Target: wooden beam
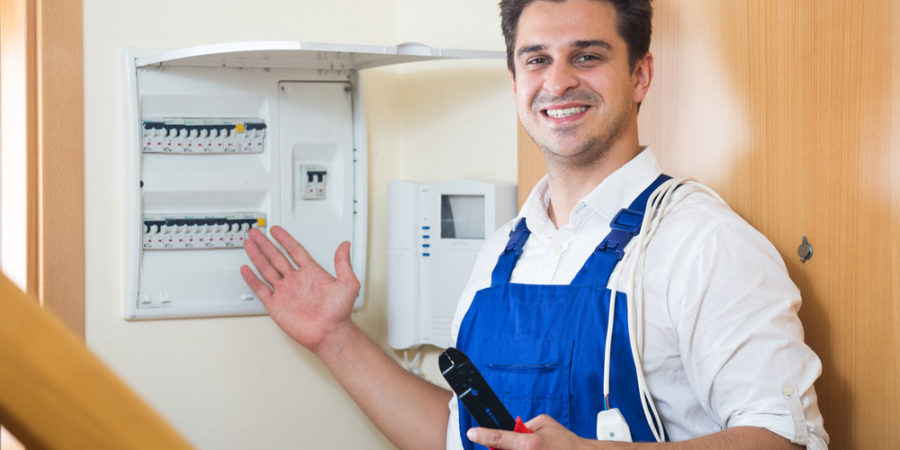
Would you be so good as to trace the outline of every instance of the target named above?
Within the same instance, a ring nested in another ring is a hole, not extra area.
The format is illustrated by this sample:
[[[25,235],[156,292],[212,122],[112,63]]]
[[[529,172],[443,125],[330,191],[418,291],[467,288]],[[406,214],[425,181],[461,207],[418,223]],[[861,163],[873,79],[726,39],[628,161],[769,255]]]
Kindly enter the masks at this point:
[[[4,389],[0,399],[0,421],[29,448],[110,448],[123,449],[140,448],[183,449],[192,447],[186,441],[94,356],[84,345],[57,317],[43,310],[4,276],[0,274],[0,362],[0,385]]]

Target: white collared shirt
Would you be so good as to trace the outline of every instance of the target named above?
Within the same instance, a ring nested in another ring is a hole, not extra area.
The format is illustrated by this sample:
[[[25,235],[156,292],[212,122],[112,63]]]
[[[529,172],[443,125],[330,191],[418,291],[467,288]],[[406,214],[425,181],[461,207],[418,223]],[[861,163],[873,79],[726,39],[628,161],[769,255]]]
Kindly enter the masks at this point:
[[[813,385],[821,372],[821,361],[803,341],[803,328],[797,316],[801,301],[799,291],[791,281],[780,256],[770,242],[723,203],[703,192],[688,195],[662,222],[646,251],[644,275],[644,335],[643,366],[648,385],[671,440],[684,440],[738,426],[763,427],[811,449],[826,449],[827,438]],[[524,216],[532,233],[513,272],[511,282],[527,284],[569,284],[593,250],[610,231],[609,223],[619,210],[626,207],[661,174],[654,152],[646,149],[608,177],[578,203],[570,215],[570,223],[557,230],[548,217],[549,194],[546,176],[537,184],[523,206],[520,215],[489,237],[481,252],[457,308],[451,331],[454,340],[476,292],[491,285],[491,272],[514,224]],[[456,398],[451,401],[446,448],[461,448]],[[625,258],[618,269],[625,270],[633,259]]]

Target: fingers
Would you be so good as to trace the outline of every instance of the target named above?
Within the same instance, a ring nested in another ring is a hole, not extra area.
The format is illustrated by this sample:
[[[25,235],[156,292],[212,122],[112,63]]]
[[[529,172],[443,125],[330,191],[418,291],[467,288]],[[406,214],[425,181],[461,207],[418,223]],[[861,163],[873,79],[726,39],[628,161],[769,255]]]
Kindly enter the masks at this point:
[[[270,230],[271,234],[276,240],[286,251],[296,265],[301,267],[305,265],[317,264],[316,262],[309,254],[302,245],[297,242],[287,231],[282,228],[274,225]]]
[[[260,249],[267,260],[271,263],[281,276],[285,275],[295,269],[284,256],[280,250],[260,231],[256,229],[251,229],[248,233],[251,241]]]
[[[262,277],[269,285],[273,285],[282,279],[282,273],[273,266],[268,257],[263,252],[256,240],[261,237],[265,241],[265,236],[253,236],[261,234],[251,229],[250,235],[252,239],[246,239],[244,242],[244,248],[246,253]],[[281,256],[282,261],[285,258]]]
[[[546,426],[554,424],[558,424],[559,423],[550,416],[545,414],[541,414],[532,419],[525,423],[526,427],[534,432],[536,432],[542,428]]]
[[[246,265],[240,267],[240,272],[244,280],[257,296],[264,304],[267,304],[272,292],[271,288],[265,283],[257,278],[251,268]]]
[[[289,273],[295,269],[281,251],[260,231],[256,229],[251,229],[248,234],[250,238],[244,241],[244,249],[264,281],[273,286]],[[270,230],[272,236],[284,249],[296,265],[301,268],[316,268],[325,271],[309,254],[304,247],[295,240],[287,231],[280,227],[274,225]],[[350,243],[345,241],[338,248],[335,254],[335,273],[340,280],[344,281],[347,286],[358,286],[359,282],[352,270],[350,262]],[[254,275],[251,279],[245,275],[245,281],[250,284],[252,280],[260,281],[251,270],[247,275]]]
[[[573,444],[577,441],[577,437],[548,415],[540,415],[530,420],[524,424],[534,433],[522,433],[478,427],[469,429],[466,436],[473,442],[489,447],[499,449],[553,448],[574,448]],[[543,428],[544,435],[540,435]]]
[[[533,435],[518,433],[509,431],[479,427],[468,429],[466,436],[472,441],[487,447],[498,449],[510,449],[527,448],[527,439],[533,439]]]

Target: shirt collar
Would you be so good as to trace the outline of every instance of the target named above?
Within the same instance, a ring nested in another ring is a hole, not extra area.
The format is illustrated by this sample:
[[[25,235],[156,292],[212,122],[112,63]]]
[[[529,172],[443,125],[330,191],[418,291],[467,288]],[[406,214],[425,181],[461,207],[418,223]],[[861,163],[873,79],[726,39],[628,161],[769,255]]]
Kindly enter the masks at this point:
[[[628,207],[638,195],[650,185],[661,173],[655,153],[648,147],[644,147],[640,153],[605,179],[579,202],[573,210],[570,220],[573,224],[578,222],[588,209],[598,214],[601,220],[609,222],[620,209]]]
[[[550,200],[549,191],[549,183],[548,176],[544,175],[537,183],[524,203],[520,213],[520,217],[527,219],[527,224],[530,231],[535,236],[546,239],[553,234],[556,230],[555,226],[550,219],[548,213],[548,209]]]
[[[597,214],[602,221],[609,222],[621,208],[625,208],[648,186],[661,174],[655,153],[648,147],[644,147],[640,153],[605,179],[581,200],[574,209],[570,217],[570,223],[577,224],[590,212]],[[545,238],[554,234],[556,229],[548,215],[550,198],[548,178],[545,174],[538,182],[523,205],[519,217],[527,219],[528,228],[534,235]]]

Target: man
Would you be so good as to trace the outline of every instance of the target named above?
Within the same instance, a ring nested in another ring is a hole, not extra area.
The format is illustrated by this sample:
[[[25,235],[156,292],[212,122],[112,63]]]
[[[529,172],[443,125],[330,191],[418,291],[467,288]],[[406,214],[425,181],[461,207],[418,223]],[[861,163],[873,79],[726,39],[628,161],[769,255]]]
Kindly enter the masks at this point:
[[[607,281],[614,269],[623,273],[636,264],[633,257],[596,258],[598,243],[609,241],[610,222],[623,207],[643,209],[649,187],[660,174],[653,153],[638,144],[637,112],[653,77],[653,60],[649,48],[651,7],[648,0],[502,0],[501,6],[511,77],[520,121],[543,152],[549,175],[537,185],[517,218],[488,239],[461,300],[453,328],[458,346],[470,354],[513,414],[524,414],[533,435],[477,428],[448,392],[405,372],[349,320],[359,284],[349,265],[349,243],[341,244],[335,255],[336,278],[330,276],[283,230],[274,226],[270,232],[300,269],[295,269],[271,242],[255,229],[244,247],[263,279],[246,266],[240,272],[285,332],[319,356],[367,415],[399,448],[471,447],[470,441],[498,448],[628,448],[645,445],[595,440],[592,425],[601,411],[620,407],[638,440],[655,434],[680,442],[666,445],[693,448],[825,448],[825,436],[812,385],[822,366],[802,340],[802,328],[796,315],[800,298],[773,246],[717,199],[705,194],[690,194],[668,214],[645,250],[643,351],[635,365],[628,331],[610,324],[620,320],[631,292],[620,293],[618,307],[611,300]],[[640,389],[649,390],[662,418],[663,430],[639,415],[645,404]],[[635,388],[636,371],[645,373],[646,386]],[[614,378],[608,394],[603,374]]]

